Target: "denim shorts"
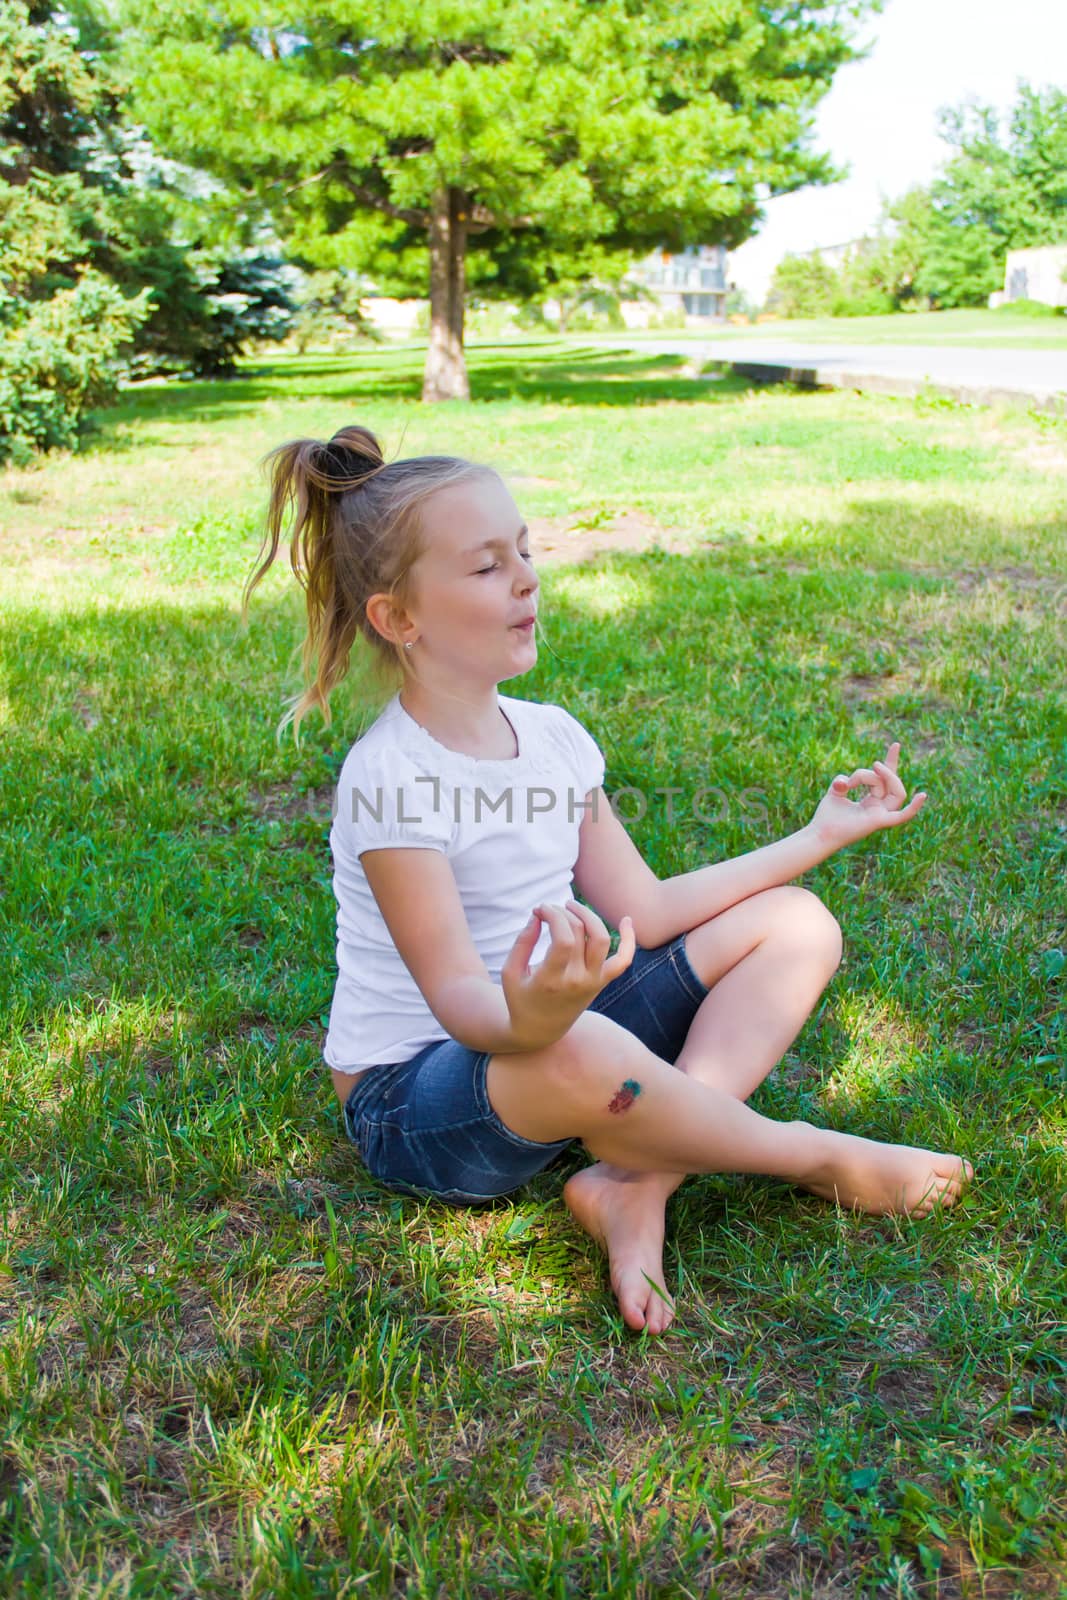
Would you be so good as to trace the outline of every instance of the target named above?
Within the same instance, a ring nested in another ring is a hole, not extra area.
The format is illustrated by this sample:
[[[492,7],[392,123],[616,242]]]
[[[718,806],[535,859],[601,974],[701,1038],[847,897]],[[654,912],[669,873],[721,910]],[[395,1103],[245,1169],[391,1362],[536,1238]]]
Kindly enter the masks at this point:
[[[343,1108],[346,1133],[359,1150],[367,1170],[388,1189],[461,1206],[487,1202],[521,1187],[574,1143],[578,1135],[549,1143],[530,1141],[507,1128],[490,1104],[485,1083],[492,1052],[478,1052],[449,1038],[430,1043],[407,1061],[370,1067],[355,1084]],[[682,1050],[692,1019],[709,990],[696,975],[686,954],[683,933],[670,943],[648,949],[638,946],[630,966],[607,985],[586,1009],[606,1015],[639,1038],[653,1052],[672,1064]]]

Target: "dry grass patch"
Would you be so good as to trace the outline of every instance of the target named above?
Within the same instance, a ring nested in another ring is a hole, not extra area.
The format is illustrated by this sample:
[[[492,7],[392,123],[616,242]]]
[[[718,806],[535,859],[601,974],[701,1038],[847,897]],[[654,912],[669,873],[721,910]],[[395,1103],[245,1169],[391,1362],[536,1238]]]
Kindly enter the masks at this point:
[[[550,565],[557,562],[583,564],[606,552],[639,552],[655,546],[677,554],[692,550],[692,535],[676,528],[668,528],[646,513],[631,508],[607,512],[599,506],[587,512],[577,512],[550,517],[531,515],[526,518],[530,533],[530,546],[535,562]]]
[[[309,817],[325,820],[331,818],[336,786],[330,784],[304,791],[297,791],[292,784],[279,783],[262,790],[250,790],[248,800],[252,812],[270,822],[294,820]]]

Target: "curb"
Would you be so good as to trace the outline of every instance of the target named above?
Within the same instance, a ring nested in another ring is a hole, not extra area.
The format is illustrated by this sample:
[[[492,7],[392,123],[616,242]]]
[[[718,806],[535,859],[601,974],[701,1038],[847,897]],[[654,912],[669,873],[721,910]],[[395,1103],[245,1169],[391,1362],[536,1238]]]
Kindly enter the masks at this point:
[[[818,368],[748,360],[734,362],[718,357],[708,359],[703,365],[727,370],[758,382],[773,383],[790,382],[802,387],[847,389],[913,398],[934,394],[972,405],[1018,404],[1067,416],[1067,392],[940,382],[928,378],[923,380],[884,374],[864,374],[830,367]]]

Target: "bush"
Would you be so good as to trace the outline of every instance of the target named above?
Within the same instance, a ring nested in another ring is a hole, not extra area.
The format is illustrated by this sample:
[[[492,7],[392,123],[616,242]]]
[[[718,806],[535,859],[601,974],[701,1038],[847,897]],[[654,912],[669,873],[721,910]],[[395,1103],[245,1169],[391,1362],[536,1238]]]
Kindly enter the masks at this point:
[[[839,275],[818,254],[802,255],[787,254],[777,265],[771,283],[766,309],[786,318],[813,318],[833,314],[834,301],[842,295]]]
[[[60,291],[47,301],[23,304],[17,321],[0,330],[0,460],[25,466],[38,450],[75,446],[88,411],[113,399],[126,368],[122,353],[149,310],[147,290],[129,300],[102,275],[88,271],[74,288]],[[14,309],[11,301],[0,313]]]
[[[746,291],[737,287],[732,287],[727,293],[724,306],[724,313],[727,318],[732,319],[743,318],[750,323],[754,323],[759,313],[759,305],[749,296]]]
[[[651,329],[683,329],[687,327],[687,322],[685,310],[678,308],[650,314],[647,326]]]
[[[503,337],[517,330],[521,325],[518,319],[518,307],[506,302],[475,302],[470,303],[465,322],[465,331],[484,338]]]
[[[575,313],[568,323],[568,331],[601,332],[624,331],[627,325],[617,305],[613,308],[599,308],[595,307],[585,308]]]
[[[302,354],[313,348],[333,350],[352,348],[359,344],[384,342],[384,336],[363,312],[363,285],[359,274],[339,269],[304,273],[290,268],[297,283],[292,298],[295,309],[286,342]]]
[[[137,378],[171,373],[213,376],[235,372],[238,357],[249,347],[265,341],[277,342],[291,329],[295,308],[291,292],[299,274],[276,256],[261,251],[195,247],[184,242],[168,195],[152,190],[109,197],[108,209],[100,218],[99,236],[85,253],[89,262],[129,296],[146,287],[150,292],[150,314],[137,328],[130,360],[131,374]]]
[[[830,314],[835,317],[857,317],[889,314],[898,309],[892,295],[874,285],[866,288],[850,290],[846,288],[834,296]]]
[[[1049,305],[1045,303],[1026,299],[1002,302],[995,309],[998,313],[1035,318],[1043,318],[1067,315],[1067,307]]]

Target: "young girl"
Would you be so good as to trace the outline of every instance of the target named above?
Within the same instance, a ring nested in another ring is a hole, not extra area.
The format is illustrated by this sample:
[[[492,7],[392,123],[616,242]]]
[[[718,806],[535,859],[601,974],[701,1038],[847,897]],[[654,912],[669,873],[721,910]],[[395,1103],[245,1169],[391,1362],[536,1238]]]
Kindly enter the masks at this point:
[[[793,1041],[841,960],[838,923],[811,892],[790,882],[846,844],[916,817],[926,795],[906,801],[894,742],[883,761],[834,778],[808,824],[782,841],[660,881],[646,864],[604,795],[604,757],[586,729],[563,709],[498,692],[536,663],[539,589],[525,524],[497,472],[460,458],[429,456],[386,462],[372,433],[350,425],[326,443],[304,439],[274,450],[267,540],[243,603],[274,560],[291,513],[291,565],[306,592],[309,625],[303,655],[307,689],[281,724],[317,705],[329,724],[329,701],[360,635],[393,695],[342,764],[330,837],[337,904],[338,973],[324,1050],[350,1136],[370,1172],[388,1188],[465,1206],[515,1191],[578,1139],[595,1160],[563,1187],[569,1211],[609,1254],[612,1285],[627,1325],[659,1334],[675,1314],[662,1273],[665,1201],[689,1173],[740,1172],[774,1175],[852,1209],[922,1215],[957,1198],[973,1169],[957,1157],[764,1118],[744,1103]],[[621,936],[611,956],[609,926]]]

